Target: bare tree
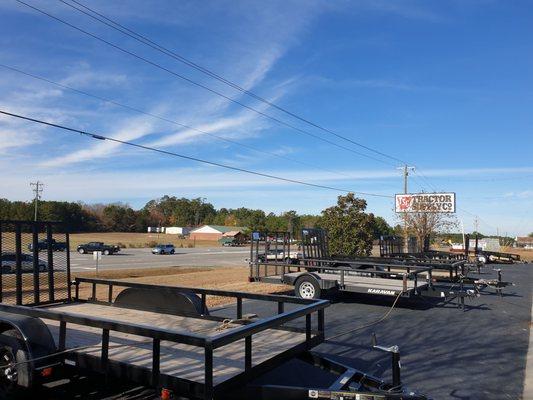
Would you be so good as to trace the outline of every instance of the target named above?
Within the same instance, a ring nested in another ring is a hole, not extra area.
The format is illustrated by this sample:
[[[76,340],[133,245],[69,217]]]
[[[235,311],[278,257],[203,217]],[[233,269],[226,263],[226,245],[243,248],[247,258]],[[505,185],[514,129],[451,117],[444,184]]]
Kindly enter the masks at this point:
[[[453,214],[445,213],[438,213],[418,212],[416,213],[399,214],[399,218],[401,221],[406,223],[408,235],[416,237],[417,243],[421,246],[424,242],[425,236],[432,236],[437,233],[449,232],[458,226],[457,221]]]

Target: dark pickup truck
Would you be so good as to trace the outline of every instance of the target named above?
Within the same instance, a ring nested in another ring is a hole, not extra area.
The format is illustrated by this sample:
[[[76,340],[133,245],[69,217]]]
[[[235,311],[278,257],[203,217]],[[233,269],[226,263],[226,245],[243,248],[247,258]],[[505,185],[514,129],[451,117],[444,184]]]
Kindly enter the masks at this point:
[[[120,247],[113,245],[107,245],[102,242],[90,242],[86,244],[82,244],[77,246],[77,251],[81,254],[91,253],[95,251],[101,251],[103,255],[108,255],[116,253],[120,251]]]
[[[66,243],[64,242],[58,242],[54,239],[53,238],[50,242],[52,250],[55,251],[65,251],[67,247]],[[48,242],[47,238],[42,240],[37,241],[37,250],[39,251],[43,251],[48,249]],[[30,243],[28,246],[29,251],[33,251],[33,243]]]

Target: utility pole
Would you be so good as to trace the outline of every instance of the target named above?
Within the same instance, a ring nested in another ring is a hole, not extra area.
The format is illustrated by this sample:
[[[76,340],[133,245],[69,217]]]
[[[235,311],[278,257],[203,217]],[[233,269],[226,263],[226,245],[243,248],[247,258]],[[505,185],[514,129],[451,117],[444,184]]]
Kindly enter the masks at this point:
[[[414,171],[415,167],[405,165],[402,167],[396,168],[403,171],[402,172],[404,180],[404,194],[408,194],[408,181],[409,171]],[[404,252],[408,252],[409,251],[408,246],[409,246],[408,229],[407,216],[407,212],[404,212]]]
[[[476,215],[474,219],[474,231],[477,233],[479,233],[478,226],[479,228],[479,223],[477,215]]]
[[[42,182],[38,181],[34,183],[32,182],[31,181],[30,186],[34,189],[32,189],[35,194],[34,201],[34,220],[37,221],[38,217],[38,201],[40,200],[43,189],[44,184]]]
[[[409,171],[415,171],[415,167],[405,165],[402,167],[396,168],[402,170],[402,172],[404,180],[404,194],[407,194],[408,192],[408,181]]]

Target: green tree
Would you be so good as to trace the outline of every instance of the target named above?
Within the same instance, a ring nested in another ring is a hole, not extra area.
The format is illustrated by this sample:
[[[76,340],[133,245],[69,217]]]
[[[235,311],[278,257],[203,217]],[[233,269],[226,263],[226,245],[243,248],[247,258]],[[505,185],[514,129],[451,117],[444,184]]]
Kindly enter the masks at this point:
[[[373,229],[374,233],[374,239],[379,239],[381,236],[392,235],[394,232],[393,228],[388,224],[384,218],[377,216],[374,219],[374,225]]]
[[[111,204],[105,207],[103,211],[103,224],[108,231],[123,232],[135,231],[137,220],[137,216],[135,211],[127,205],[118,203],[116,204]]]
[[[321,226],[328,231],[330,250],[332,254],[352,257],[363,256],[369,256],[371,252],[374,233],[375,220],[374,215],[365,213],[367,205],[365,200],[357,198],[352,192],[347,195],[338,197],[337,205],[326,209],[322,211]]]

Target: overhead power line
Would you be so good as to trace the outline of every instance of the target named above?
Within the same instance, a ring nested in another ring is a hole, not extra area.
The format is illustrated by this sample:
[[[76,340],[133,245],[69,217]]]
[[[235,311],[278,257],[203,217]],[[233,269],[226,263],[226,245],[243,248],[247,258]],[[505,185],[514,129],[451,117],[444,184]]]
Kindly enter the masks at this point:
[[[64,130],[69,132],[76,133],[98,140],[105,140],[159,153],[205,164],[219,167],[231,170],[268,178],[295,184],[347,193],[352,192],[360,195],[387,198],[391,198],[394,196],[363,192],[360,192],[307,182],[278,176],[259,172],[202,159],[173,152],[119,139],[69,127],[18,114],[12,113],[6,111],[0,110],[0,114],[40,124]]]
[[[256,147],[241,143],[200,129],[153,113],[142,110],[138,108],[123,104],[113,100],[71,87],[67,85],[30,73],[24,71],[17,68],[0,63],[0,67],[4,68],[9,70],[47,83],[73,92],[79,94],[99,100],[128,110],[179,126],[185,129],[192,130],[201,134],[209,136],[222,141],[248,149],[259,153],[268,155],[310,167],[316,169],[344,176],[349,178],[351,177],[340,172],[331,170],[285,156],[256,148]]]
[[[115,30],[164,54],[221,82],[249,96],[254,99],[266,104],[298,120],[343,140],[377,154],[395,161],[405,164],[405,161],[358,142],[316,123],[274,103],[250,91],[231,81],[208,69],[190,60],[176,52],[167,48],[143,35],[142,35],[78,1],[74,0],[70,3],[64,0],[59,0],[64,4]],[[76,7],[73,3],[83,8]]]
[[[135,53],[119,46],[111,42],[85,30],[71,23],[49,13],[33,5],[31,5],[21,0],[16,0],[17,2],[30,8],[44,15],[76,30],[117,50],[164,71],[195,86],[210,92],[261,116],[300,133],[317,139],[334,146],[366,158],[382,163],[395,166],[396,165],[386,161],[355,150],[337,143],[291,124],[255,108],[247,105],[205,85],[197,82],[174,71]]]

